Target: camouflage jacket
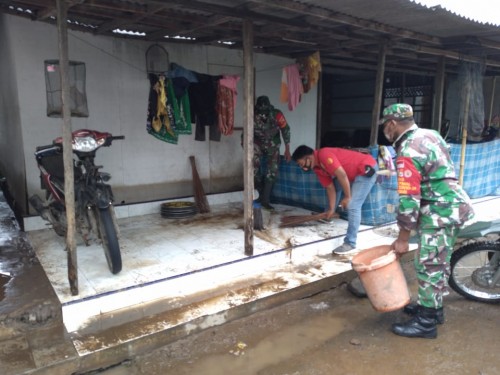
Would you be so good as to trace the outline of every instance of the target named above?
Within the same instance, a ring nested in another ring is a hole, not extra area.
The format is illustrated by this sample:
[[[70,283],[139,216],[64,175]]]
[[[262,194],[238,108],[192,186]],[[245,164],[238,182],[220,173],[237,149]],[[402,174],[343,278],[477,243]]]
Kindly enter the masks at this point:
[[[397,153],[396,165],[398,182],[399,206],[397,218],[399,227],[409,230],[419,228],[438,228],[453,225],[460,225],[473,217],[474,213],[468,196],[458,182],[453,163],[449,154],[448,145],[435,130],[421,129],[414,125],[396,142],[395,146]]]
[[[268,115],[255,114],[254,127],[254,143],[262,147],[268,148],[279,147],[281,143],[280,132],[284,142],[286,144],[290,143],[290,128],[282,112],[276,109],[271,109]]]

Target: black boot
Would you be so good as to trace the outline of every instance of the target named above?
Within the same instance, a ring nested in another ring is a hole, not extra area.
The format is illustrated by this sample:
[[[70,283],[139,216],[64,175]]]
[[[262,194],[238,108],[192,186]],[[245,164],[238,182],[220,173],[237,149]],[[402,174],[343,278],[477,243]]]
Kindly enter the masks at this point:
[[[262,206],[262,208],[269,210],[275,210],[273,209],[275,208],[270,205],[270,198],[273,185],[270,181],[265,181],[264,187],[262,192],[262,196],[260,200],[260,202]]]
[[[412,302],[404,307],[403,312],[409,315],[414,316],[418,311],[420,307],[420,305],[414,302]],[[444,312],[443,307],[436,309],[436,323],[439,324],[443,324],[445,320],[444,319]]]
[[[437,338],[437,333],[436,320],[437,310],[420,306],[417,312],[412,319],[404,323],[397,323],[392,325],[392,332],[399,336],[410,337],[433,338]]]

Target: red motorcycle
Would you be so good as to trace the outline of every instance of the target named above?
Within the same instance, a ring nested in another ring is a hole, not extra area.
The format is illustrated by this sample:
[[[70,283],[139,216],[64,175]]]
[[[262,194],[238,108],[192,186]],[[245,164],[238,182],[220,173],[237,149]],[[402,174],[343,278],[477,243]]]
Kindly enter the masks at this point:
[[[108,173],[98,171],[103,167],[95,165],[94,161],[96,152],[100,147],[109,147],[114,140],[122,140],[125,136],[113,136],[109,133],[85,129],[72,132],[72,152],[77,156],[77,160],[73,160],[74,176],[75,208],[76,230],[88,247],[93,240],[99,241],[104,250],[109,269],[114,275],[122,270],[122,262],[118,236],[119,231],[113,205],[113,195],[111,186],[106,183],[112,176]],[[40,173],[42,189],[46,191],[45,202],[38,195],[34,195],[29,198],[30,203],[44,220],[49,222],[56,233],[61,236],[65,236],[67,231],[67,223],[64,192],[64,171],[62,149],[62,138],[58,137],[51,145],[37,147],[35,155]]]

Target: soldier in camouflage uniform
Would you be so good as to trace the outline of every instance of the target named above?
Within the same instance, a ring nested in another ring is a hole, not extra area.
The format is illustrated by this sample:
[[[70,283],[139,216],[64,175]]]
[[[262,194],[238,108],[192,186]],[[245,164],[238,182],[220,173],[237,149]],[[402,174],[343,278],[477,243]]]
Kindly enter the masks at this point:
[[[383,112],[383,117],[380,121],[385,137],[394,144],[397,154],[396,164],[398,181],[399,205],[397,219],[400,234],[391,247],[397,254],[409,252],[410,231],[416,230],[419,238],[418,248],[415,257],[415,266],[418,283],[418,302],[407,305],[403,310],[414,317],[407,322],[393,325],[392,330],[395,334],[408,337],[437,338],[436,324],[444,323],[443,302],[443,295],[447,294],[447,282],[450,270],[449,261],[459,229],[474,216],[473,210],[469,198],[457,181],[453,163],[450,157],[447,145],[440,135],[433,130],[419,128],[414,122],[412,106],[400,103],[387,106]]]
[[[254,111],[254,154],[253,158],[254,172],[254,184],[259,193],[259,199],[263,208],[270,209],[274,209],[270,204],[270,197],[272,188],[277,176],[280,152],[281,136],[285,144],[285,158],[288,163],[291,159],[290,148],[290,128],[282,112],[271,105],[267,96],[261,96],[257,99]],[[262,157],[267,157],[267,168],[264,174],[260,172]]]

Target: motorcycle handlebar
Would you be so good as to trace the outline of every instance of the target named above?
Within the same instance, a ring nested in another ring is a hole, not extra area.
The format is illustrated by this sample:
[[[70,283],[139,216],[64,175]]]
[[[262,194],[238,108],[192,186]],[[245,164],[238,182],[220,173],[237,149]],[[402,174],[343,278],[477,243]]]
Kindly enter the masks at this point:
[[[125,136],[109,136],[108,138],[107,136],[106,142],[104,146],[109,147],[107,146],[111,146],[112,142],[115,140],[121,140],[125,139]]]

